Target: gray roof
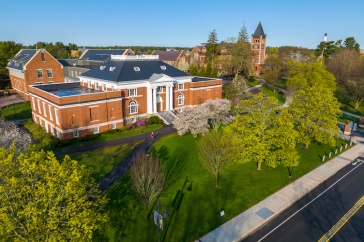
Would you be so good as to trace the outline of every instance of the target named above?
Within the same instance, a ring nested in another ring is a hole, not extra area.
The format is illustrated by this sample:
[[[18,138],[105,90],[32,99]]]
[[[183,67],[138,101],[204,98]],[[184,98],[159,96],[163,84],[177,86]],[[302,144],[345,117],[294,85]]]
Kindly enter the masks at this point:
[[[24,65],[26,65],[31,58],[36,54],[37,50],[33,49],[23,49],[18,52],[18,54],[13,58],[12,58],[7,66],[9,68],[17,69],[19,70],[23,70]]]
[[[124,55],[127,50],[115,49],[87,49],[81,56],[79,59],[82,60],[101,61],[101,62],[106,61],[112,56],[110,55]]]
[[[152,55],[159,55],[159,59],[163,61],[176,61],[181,53],[183,51],[153,51]]]
[[[253,35],[253,37],[258,37],[263,36],[261,37],[266,37],[265,33],[264,32],[260,21]]]
[[[160,60],[154,59],[156,60],[111,60],[82,74],[81,76],[93,78],[103,80],[115,82],[135,81],[140,80],[147,80],[154,74],[164,74],[168,76],[173,77],[189,76],[188,74],[176,68],[165,63]],[[135,68],[140,69],[136,72]],[[165,68],[161,67],[164,66]]]

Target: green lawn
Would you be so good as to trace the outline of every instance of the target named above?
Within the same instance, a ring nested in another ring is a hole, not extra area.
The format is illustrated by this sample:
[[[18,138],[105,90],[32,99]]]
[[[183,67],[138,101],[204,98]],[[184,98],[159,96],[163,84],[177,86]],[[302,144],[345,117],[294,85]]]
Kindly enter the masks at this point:
[[[246,82],[251,85],[255,86],[259,84],[260,82],[260,81],[254,78],[249,78],[245,80],[247,81]]]
[[[126,158],[132,151],[139,142],[134,142],[136,143],[132,143],[106,148],[85,152],[68,154],[72,159],[77,160],[79,164],[84,165],[89,168],[91,172],[91,176],[96,180],[94,181],[99,181],[107,174],[118,164]],[[64,156],[59,156],[57,160],[63,160]]]
[[[338,118],[338,122],[345,123],[346,123],[347,120],[353,121],[357,123],[359,123],[360,120],[357,118],[350,116],[346,114],[340,114],[342,115]]]
[[[354,107],[354,103],[350,102],[349,103],[344,101],[339,98],[338,99],[339,103],[340,101],[340,109],[344,111],[358,115],[364,115],[364,99],[359,106],[359,108],[357,111]]]
[[[153,148],[163,162],[164,169],[167,176],[168,185],[160,197],[160,201],[167,207],[170,217],[164,220],[164,229],[161,235],[162,241],[185,241],[194,241],[223,223],[231,219],[247,209],[316,167],[322,164],[321,157],[336,148],[314,143],[310,145],[308,151],[303,151],[298,147],[301,158],[299,166],[294,169],[295,179],[288,178],[287,168],[283,167],[272,168],[262,165],[262,172],[257,172],[254,163],[242,164],[231,162],[223,170],[220,177],[220,188],[215,190],[215,178],[199,164],[196,144],[197,139],[188,134],[181,137],[174,134],[160,140]],[[157,205],[150,209],[150,217],[146,221],[144,207],[139,203],[132,188],[129,176],[127,175],[117,182],[108,194],[110,200],[107,210],[111,220],[95,233],[94,241],[157,241],[157,228],[153,221],[153,212]],[[179,205],[172,206],[177,194],[183,194],[182,199]],[[225,216],[220,218],[219,211],[225,209]],[[192,183],[192,190],[187,189]],[[345,141],[338,140],[339,145]],[[187,178],[189,182],[184,185]]]
[[[275,92],[271,90],[272,89],[265,86],[260,87],[258,88],[267,95],[269,96],[273,96],[273,97],[277,98],[279,104],[281,104],[281,105],[285,103],[285,99],[286,99],[284,95],[285,94],[283,94],[279,91],[278,90]]]
[[[29,119],[32,117],[32,114],[30,102],[26,102],[28,103],[21,103],[13,105],[11,105],[1,109],[1,115],[4,119],[9,121],[10,120]]]

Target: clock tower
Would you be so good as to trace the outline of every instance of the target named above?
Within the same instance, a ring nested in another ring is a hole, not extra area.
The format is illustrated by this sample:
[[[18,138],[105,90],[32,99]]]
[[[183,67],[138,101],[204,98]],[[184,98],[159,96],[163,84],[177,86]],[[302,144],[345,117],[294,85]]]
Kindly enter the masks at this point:
[[[253,65],[255,74],[260,74],[263,69],[266,57],[266,35],[263,30],[261,23],[260,21],[251,39],[251,47],[254,54],[253,55]]]

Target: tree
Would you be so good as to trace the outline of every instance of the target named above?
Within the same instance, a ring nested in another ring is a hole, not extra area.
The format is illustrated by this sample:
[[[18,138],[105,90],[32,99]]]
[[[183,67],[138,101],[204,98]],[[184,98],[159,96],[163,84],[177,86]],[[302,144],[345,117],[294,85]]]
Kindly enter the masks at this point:
[[[10,59],[12,59],[23,47],[23,45],[19,43],[15,43],[14,41],[0,41],[0,73],[3,74],[8,74],[8,69],[7,71],[6,67]]]
[[[164,188],[165,184],[165,177],[162,171],[161,163],[158,159],[153,157],[152,155],[148,156],[144,154],[137,154],[134,158],[132,167],[131,168],[131,178],[133,182],[135,190],[139,196],[140,200],[144,205],[146,209],[146,219],[148,219],[149,211],[149,206],[152,201],[161,193]]]
[[[207,63],[211,62],[213,67],[214,65],[214,59],[218,52],[219,45],[218,44],[217,35],[216,30],[214,30],[209,34],[206,48],[205,59],[205,63]]]
[[[326,59],[327,58],[331,55],[336,53],[336,52],[342,48],[342,44],[341,46],[342,41],[340,40],[336,41],[328,41],[326,42],[322,41],[317,47],[315,51],[315,53],[317,57],[322,56]]]
[[[30,144],[32,143],[31,136],[28,134],[20,130],[15,124],[11,122],[7,122],[2,118],[0,116],[0,147],[2,147],[6,149],[9,149],[14,142],[19,150],[25,151]]]
[[[25,153],[21,153],[13,146],[8,150],[0,147],[0,240],[5,241],[82,241],[91,240],[93,231],[98,228],[99,224],[107,220],[107,216],[102,213],[107,198],[102,197],[86,168],[78,164],[67,155],[60,164],[52,152],[36,152],[30,149]]]
[[[354,50],[343,49],[330,59],[327,64],[327,69],[335,75],[338,84],[339,90],[339,97],[347,101],[353,101],[355,109],[358,109],[360,104],[363,99],[364,95],[364,59],[361,54]]]
[[[238,35],[238,39],[241,40],[243,40],[245,42],[249,42],[249,37],[247,29],[245,25],[245,22],[244,24],[240,31]]]
[[[214,130],[218,130],[221,124],[226,125],[232,121],[232,117],[228,114],[231,108],[231,104],[229,100],[225,99],[220,99],[218,100],[211,100],[202,105],[202,112],[208,117],[209,123],[213,128]]]
[[[293,63],[290,70],[291,75],[288,80],[287,85],[291,92],[292,104],[289,108],[289,110],[292,115],[296,129],[299,133],[299,141],[308,147],[311,141],[314,140],[323,143],[335,144],[335,138],[338,134],[337,119],[340,114],[339,104],[334,95],[334,92],[336,88],[335,77],[325,69],[324,65],[317,63],[307,64]]]
[[[237,143],[232,141],[233,136],[228,133],[228,131],[221,132],[214,130],[203,136],[202,136],[198,144],[200,153],[200,161],[204,168],[211,172],[211,173],[215,175],[215,188],[218,188],[218,182],[220,171],[224,167],[226,163],[230,161],[236,153],[237,147],[233,145]]]
[[[287,110],[279,107],[277,98],[265,96],[261,93],[248,100],[244,100],[239,103],[240,114],[235,117],[232,123],[229,127],[237,137],[238,146],[243,148],[236,155],[238,162],[248,162],[253,161],[257,163],[257,170],[261,171],[261,164],[264,163],[270,166],[275,167],[280,164],[290,167],[297,166],[298,162],[298,157],[296,149],[297,132],[294,129],[291,116]]]
[[[244,77],[239,75],[238,75],[226,86],[225,91],[225,98],[230,99],[228,100],[233,100],[233,102],[237,102],[244,99],[250,98],[251,94],[248,90],[249,87],[246,82]]]
[[[359,43],[357,43],[354,37],[349,37],[345,39],[344,44],[344,48],[351,50],[354,50],[358,52],[359,54],[360,52],[360,47]]]
[[[239,39],[235,45],[232,51],[231,56],[231,62],[232,66],[237,76],[239,73],[247,77],[252,73],[252,59],[253,53],[251,49],[250,43],[245,41],[241,39]]]
[[[265,66],[263,74],[263,78],[267,83],[271,85],[280,87],[284,87],[285,83],[284,83],[288,73],[287,63],[287,59],[282,56],[279,55],[279,53],[278,48],[270,48],[268,53],[268,57],[265,61]]]

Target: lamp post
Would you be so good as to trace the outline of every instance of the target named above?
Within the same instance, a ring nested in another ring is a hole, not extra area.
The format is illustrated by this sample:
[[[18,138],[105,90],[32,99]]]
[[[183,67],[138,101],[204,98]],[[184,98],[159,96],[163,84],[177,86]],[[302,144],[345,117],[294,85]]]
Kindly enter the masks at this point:
[[[154,219],[156,224],[158,228],[158,242],[160,242],[160,234],[161,226],[163,226],[163,219],[169,217],[169,215],[166,209],[166,206],[162,204],[158,197],[158,203],[157,201],[158,206],[158,210],[156,211],[155,212]],[[160,215],[160,207],[162,206],[164,207],[164,211],[162,215]]]

